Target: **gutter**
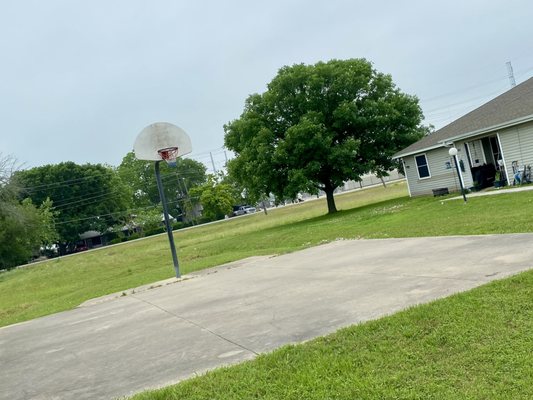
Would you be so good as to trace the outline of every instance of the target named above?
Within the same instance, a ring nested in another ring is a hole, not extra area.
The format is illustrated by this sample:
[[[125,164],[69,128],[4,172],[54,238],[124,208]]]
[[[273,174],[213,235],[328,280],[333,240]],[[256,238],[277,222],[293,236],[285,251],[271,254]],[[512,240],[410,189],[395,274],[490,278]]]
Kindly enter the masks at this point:
[[[392,157],[393,160],[399,159],[403,157],[412,155],[420,153],[442,147],[449,147],[453,142],[475,136],[481,135],[495,130],[507,128],[524,123],[533,121],[533,114],[527,116],[518,118],[507,122],[495,125],[466,133],[454,136],[437,142],[439,144],[420,149],[403,153],[398,154]]]
[[[430,150],[437,149],[435,148],[445,147],[445,143],[438,142],[439,144],[412,151],[405,153],[401,153],[396,155],[391,158],[394,160],[399,159],[403,157],[416,154]]]
[[[438,142],[443,144],[463,139],[470,137],[479,135],[490,132],[495,130],[502,129],[514,126],[519,124],[528,122],[533,121],[533,115],[527,115],[529,116],[519,118],[499,124],[467,133],[461,134]]]

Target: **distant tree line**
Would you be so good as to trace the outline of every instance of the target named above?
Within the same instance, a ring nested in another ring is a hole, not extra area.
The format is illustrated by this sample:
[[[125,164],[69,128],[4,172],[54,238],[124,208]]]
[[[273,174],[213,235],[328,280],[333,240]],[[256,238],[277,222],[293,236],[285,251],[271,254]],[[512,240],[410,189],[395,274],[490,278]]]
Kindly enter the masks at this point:
[[[74,161],[25,169],[20,168],[13,157],[0,155],[0,269],[8,269],[27,262],[41,254],[49,252],[51,248],[57,249],[59,254],[66,254],[74,251],[82,233],[89,231],[108,233],[114,242],[163,231],[161,220],[162,209],[157,188],[153,162],[137,160],[131,151],[123,159],[119,167],[97,164],[78,165]],[[239,201],[238,190],[223,182],[224,176],[208,176],[202,163],[189,159],[178,159],[176,167],[169,167],[166,163],[161,163],[161,172],[170,214],[180,221],[180,226],[223,218],[231,212],[233,204]],[[203,208],[203,214],[196,211]],[[131,235],[123,236],[130,230]]]

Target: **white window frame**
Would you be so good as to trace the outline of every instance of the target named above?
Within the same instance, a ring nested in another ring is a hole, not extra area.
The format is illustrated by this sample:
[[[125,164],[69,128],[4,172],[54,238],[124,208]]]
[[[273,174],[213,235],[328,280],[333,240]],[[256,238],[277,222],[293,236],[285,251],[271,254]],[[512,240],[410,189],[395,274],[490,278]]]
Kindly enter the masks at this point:
[[[427,157],[426,153],[422,153],[413,156],[415,165],[417,169],[417,173],[419,180],[422,180],[431,178],[431,173],[429,165],[428,157]],[[417,157],[419,157],[423,155],[426,161],[425,167],[426,165],[428,172],[429,175],[424,177],[420,177],[420,173],[419,166],[417,162]]]

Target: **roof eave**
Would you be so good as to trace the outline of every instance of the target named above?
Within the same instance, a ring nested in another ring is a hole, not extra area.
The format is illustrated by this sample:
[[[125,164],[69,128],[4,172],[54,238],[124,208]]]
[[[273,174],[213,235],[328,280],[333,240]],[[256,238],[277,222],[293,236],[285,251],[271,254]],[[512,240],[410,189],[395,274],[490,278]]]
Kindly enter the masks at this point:
[[[403,157],[421,153],[438,148],[443,147],[449,146],[450,144],[460,140],[494,131],[499,129],[503,129],[507,128],[524,123],[533,121],[533,114],[527,116],[519,118],[500,124],[458,135],[438,141],[438,144],[415,150],[404,153],[400,153],[393,156],[392,159],[399,159]]]
[[[437,143],[439,144],[430,146],[421,149],[410,151],[405,153],[401,153],[397,154],[392,157],[393,160],[412,155],[422,153],[424,152],[442,147],[445,147],[445,145],[442,141]]]
[[[496,130],[503,129],[514,126],[519,124],[528,122],[533,121],[533,114],[524,117],[518,118],[514,120],[508,121],[504,123],[481,129],[452,137],[446,139],[438,142],[442,144],[451,143],[456,141],[468,138],[474,136],[476,136]]]

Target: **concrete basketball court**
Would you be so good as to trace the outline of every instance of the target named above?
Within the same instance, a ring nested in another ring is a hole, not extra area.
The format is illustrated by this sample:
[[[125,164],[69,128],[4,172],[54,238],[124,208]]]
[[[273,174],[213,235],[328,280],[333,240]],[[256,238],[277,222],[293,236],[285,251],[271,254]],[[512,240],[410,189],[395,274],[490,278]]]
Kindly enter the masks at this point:
[[[299,342],[333,332],[340,328],[396,312],[409,306],[433,300],[529,269],[533,263],[533,234],[339,241],[278,257],[258,257],[188,276],[182,281],[89,303],[79,308],[0,329],[0,399],[110,399],[173,383],[213,368],[254,358],[257,354],[271,351],[285,344]]]

